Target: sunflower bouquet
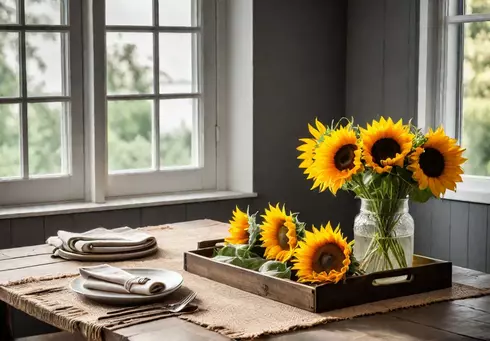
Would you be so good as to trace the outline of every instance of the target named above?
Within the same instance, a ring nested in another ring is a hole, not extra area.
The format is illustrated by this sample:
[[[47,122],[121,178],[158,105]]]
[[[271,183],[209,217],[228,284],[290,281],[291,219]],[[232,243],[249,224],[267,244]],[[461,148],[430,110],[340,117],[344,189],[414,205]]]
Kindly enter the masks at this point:
[[[314,125],[307,125],[312,137],[299,139],[303,143],[298,147],[300,164],[307,178],[313,182],[311,189],[317,189],[321,192],[328,190],[335,195],[340,189],[353,192],[362,201],[361,212],[355,220],[362,226],[354,226],[357,256],[361,263],[361,269],[368,272],[406,267],[411,265],[411,255],[413,251],[413,220],[408,214],[408,199],[418,202],[425,202],[432,197],[439,198],[448,190],[455,190],[457,181],[461,183],[462,165],[466,160],[462,155],[465,150],[459,147],[456,140],[447,136],[442,128],[430,130],[426,135],[410,123],[404,125],[401,119],[396,123],[390,118],[386,119],[381,117],[378,121],[374,120],[364,128],[354,124],[353,120],[344,119],[327,126],[316,120]],[[408,225],[412,224],[411,239],[408,243],[404,243],[401,234],[411,233]]]
[[[352,254],[352,241],[348,242],[341,232],[339,227],[333,229],[330,223],[317,229],[314,225],[309,231],[303,222],[299,221],[297,213],[287,212],[285,207],[278,204],[274,206],[270,205],[262,216],[262,224],[257,223],[257,213],[243,212],[237,206],[233,213],[233,217],[230,221],[229,235],[225,240],[225,246],[215,252],[214,259],[217,261],[231,264],[261,272],[265,275],[296,280],[305,283],[337,283],[348,276],[358,273],[358,263]]]

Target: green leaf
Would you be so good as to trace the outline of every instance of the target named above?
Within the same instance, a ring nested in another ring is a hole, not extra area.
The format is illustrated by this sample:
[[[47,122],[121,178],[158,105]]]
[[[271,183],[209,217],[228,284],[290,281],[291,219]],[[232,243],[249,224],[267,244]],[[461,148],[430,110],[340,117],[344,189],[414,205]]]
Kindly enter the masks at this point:
[[[223,256],[220,255],[213,257],[213,261],[214,260],[218,262],[227,263],[232,264],[236,257],[227,256]]]
[[[422,190],[416,187],[414,187],[414,188],[410,194],[410,198],[411,200],[416,202],[423,203],[427,202],[430,198],[434,197],[432,193],[429,188]]]
[[[266,261],[265,259],[258,257],[255,257],[251,258],[247,258],[243,259],[237,258],[236,265],[234,262],[233,264],[241,267],[257,271]]]
[[[257,241],[258,237],[260,233],[260,226],[257,224],[256,219],[257,212],[252,215],[249,215],[249,221],[248,219],[249,227],[248,231],[249,235],[249,240],[248,245],[249,243],[249,249],[255,245]]]
[[[289,267],[284,263],[277,261],[268,261],[264,263],[263,263],[261,267],[257,270],[261,273],[265,275],[274,277],[290,279],[291,277],[291,268]]]
[[[240,246],[238,245],[226,245],[217,252],[217,255],[220,256],[224,256],[235,257],[237,253],[237,246]]]

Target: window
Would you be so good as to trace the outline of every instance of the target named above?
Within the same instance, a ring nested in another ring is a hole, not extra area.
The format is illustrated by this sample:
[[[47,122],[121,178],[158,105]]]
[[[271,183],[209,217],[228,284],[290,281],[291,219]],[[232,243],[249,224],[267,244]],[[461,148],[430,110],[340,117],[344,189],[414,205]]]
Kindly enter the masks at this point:
[[[0,204],[43,201],[55,201],[63,199],[77,199],[82,197],[83,181],[83,140],[81,136],[82,116],[80,111],[82,96],[79,85],[83,79],[78,69],[81,64],[81,46],[73,42],[80,41],[81,27],[70,21],[71,12],[80,10],[79,3],[71,0],[71,9],[63,0],[25,1],[8,0],[0,2],[0,189],[3,194],[0,197]]]
[[[0,196],[0,205],[73,200],[97,197],[96,202],[109,197],[216,188],[216,21],[214,1],[178,0],[1,0],[0,8],[0,191],[8,194]],[[97,196],[90,192],[99,191]]]
[[[432,13],[430,2],[425,13],[421,12],[421,70],[427,70],[428,79],[422,78],[421,88],[428,91],[421,96],[429,101],[431,96],[436,99],[432,106],[428,106],[423,115],[419,115],[419,123],[436,126],[442,123],[448,134],[454,136],[466,150],[465,155],[468,160],[464,166],[465,174],[463,183],[457,187],[460,193],[449,193],[446,197],[465,200],[476,201],[475,197],[482,198],[478,195],[468,196],[466,192],[490,192],[490,121],[490,0],[445,0],[432,2],[433,9]],[[434,26],[437,32],[429,32]],[[418,74],[423,76],[423,72]]]

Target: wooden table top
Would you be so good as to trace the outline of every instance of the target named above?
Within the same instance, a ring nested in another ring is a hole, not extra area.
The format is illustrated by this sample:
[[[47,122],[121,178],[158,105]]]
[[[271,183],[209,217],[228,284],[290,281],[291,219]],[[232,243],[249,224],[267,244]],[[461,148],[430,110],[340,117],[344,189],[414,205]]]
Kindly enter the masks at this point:
[[[288,341],[353,340],[482,340],[490,340],[490,296],[432,304],[424,307],[401,310],[384,314],[331,323],[308,329],[272,336],[266,336],[260,339]],[[8,281],[18,280],[30,276],[41,276],[64,272],[72,272],[77,263],[49,257],[53,248],[47,245],[37,245],[37,246],[0,250],[0,283]],[[126,328],[111,332],[106,332],[105,337],[106,341],[156,341],[169,340],[192,341],[214,341],[229,340],[228,338],[189,322],[176,318],[168,318]],[[481,288],[490,288],[490,274],[454,266],[453,271],[453,281]],[[223,229],[223,237],[227,234],[227,224],[209,220],[199,220],[199,221],[170,224],[174,228],[186,228],[202,225],[216,225],[217,229]],[[2,318],[5,314],[6,306],[0,300],[0,340],[4,340],[1,333],[7,329],[2,325]]]

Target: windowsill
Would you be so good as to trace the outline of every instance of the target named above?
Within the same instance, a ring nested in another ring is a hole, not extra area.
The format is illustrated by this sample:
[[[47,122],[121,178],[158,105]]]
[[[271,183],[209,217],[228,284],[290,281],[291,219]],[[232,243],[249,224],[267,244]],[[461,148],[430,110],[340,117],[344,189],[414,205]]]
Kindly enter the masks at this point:
[[[191,192],[171,193],[163,195],[152,196],[114,198],[109,198],[106,202],[101,204],[86,202],[71,202],[50,204],[26,206],[20,206],[0,208],[0,219],[17,218],[51,215],[79,213],[110,210],[114,210],[143,207],[171,205],[226,200],[249,198],[257,197],[257,193],[246,193],[230,191],[200,191],[198,192]]]
[[[457,192],[450,191],[446,191],[443,199],[476,203],[490,204],[490,177],[483,177],[467,175],[463,175],[463,182],[457,184]]]

